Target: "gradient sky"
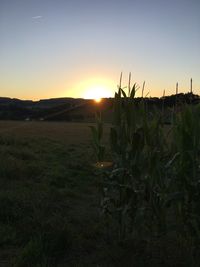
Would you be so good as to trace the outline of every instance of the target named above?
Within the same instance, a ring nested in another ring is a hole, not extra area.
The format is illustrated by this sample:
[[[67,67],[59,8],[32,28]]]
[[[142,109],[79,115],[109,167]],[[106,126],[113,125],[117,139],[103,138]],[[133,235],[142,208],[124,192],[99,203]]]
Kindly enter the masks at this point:
[[[162,96],[164,88],[167,95],[175,92],[175,83],[179,81],[179,91],[188,92],[190,80],[192,76],[194,92],[200,94],[200,0],[100,0],[0,0],[0,96],[15,97],[25,99],[36,99],[56,97],[85,97],[88,90],[102,90],[102,96],[112,96],[117,87],[121,70],[124,75],[124,87],[127,83],[128,73],[132,72],[133,81],[140,85],[146,80],[146,92],[150,91],[150,96]]]

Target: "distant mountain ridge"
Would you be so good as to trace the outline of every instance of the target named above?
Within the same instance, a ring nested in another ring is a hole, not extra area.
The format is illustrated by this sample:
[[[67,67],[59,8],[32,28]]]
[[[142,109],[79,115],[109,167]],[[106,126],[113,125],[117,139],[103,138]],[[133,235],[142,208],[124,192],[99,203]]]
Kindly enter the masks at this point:
[[[105,98],[99,103],[94,103],[96,101],[79,98],[60,98],[42,99],[37,101],[27,100],[22,100],[14,98],[4,97],[0,97],[0,120],[41,120],[84,121],[94,121],[96,112],[101,111],[104,117],[109,121],[112,112],[112,108],[113,98]],[[180,94],[162,97],[160,98],[155,97],[151,98],[143,98],[150,107],[153,105],[160,108],[164,105],[167,107],[171,107],[176,104],[186,103],[191,104],[195,104],[200,102],[200,97],[192,93],[185,94],[181,93]],[[134,100],[138,102],[142,99],[139,97]]]

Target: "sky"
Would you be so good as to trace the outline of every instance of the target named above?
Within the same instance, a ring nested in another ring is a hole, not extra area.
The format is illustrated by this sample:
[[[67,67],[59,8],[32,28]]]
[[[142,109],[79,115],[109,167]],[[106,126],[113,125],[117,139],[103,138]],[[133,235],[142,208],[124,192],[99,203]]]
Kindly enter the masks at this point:
[[[166,96],[175,93],[175,84],[179,81],[179,92],[189,92],[190,78],[193,78],[193,87],[194,93],[200,94],[200,0],[89,0],[0,0],[0,96],[25,99],[36,99],[60,97],[112,97],[117,88],[121,71],[123,74],[123,86],[127,85],[129,72],[132,72],[132,83],[136,83],[141,87],[144,80],[146,84],[145,91],[151,96],[162,96],[164,89]],[[138,95],[142,92],[138,90]]]

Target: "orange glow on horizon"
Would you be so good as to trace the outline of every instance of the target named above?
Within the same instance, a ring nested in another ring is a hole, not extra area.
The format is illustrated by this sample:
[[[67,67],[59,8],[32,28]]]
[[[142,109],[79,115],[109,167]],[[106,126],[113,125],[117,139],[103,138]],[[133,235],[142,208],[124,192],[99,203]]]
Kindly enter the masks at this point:
[[[114,81],[111,80],[107,78],[101,77],[92,77],[94,78],[84,79],[82,81],[78,82],[73,90],[73,95],[77,94],[76,95],[85,99],[94,99],[98,100],[95,102],[100,102],[100,99],[104,98],[108,98],[113,96],[114,95],[115,85]]]
[[[96,98],[93,100],[97,103],[99,103],[103,100],[100,98]]]
[[[105,86],[106,87],[102,86],[92,86],[85,90],[84,94],[84,98],[87,99],[93,99],[97,102],[100,102],[102,98],[110,97],[111,95],[109,89]]]

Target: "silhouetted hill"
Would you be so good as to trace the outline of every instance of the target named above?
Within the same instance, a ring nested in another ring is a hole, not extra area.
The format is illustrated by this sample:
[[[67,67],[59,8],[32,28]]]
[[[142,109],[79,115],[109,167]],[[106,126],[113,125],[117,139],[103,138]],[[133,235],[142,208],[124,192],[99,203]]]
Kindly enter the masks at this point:
[[[100,110],[105,121],[110,121],[112,116],[112,108],[113,98],[105,98],[99,103],[97,103],[92,100],[68,98],[63,98],[43,99],[38,101],[26,100],[15,99],[4,97],[0,97],[0,120],[36,120],[77,121],[94,121],[96,112]],[[176,105],[180,105],[185,103],[190,104],[194,104],[199,103],[200,99],[198,95],[190,93],[185,94],[181,93],[176,95],[167,96],[159,98],[145,98],[143,99],[148,105],[150,109],[154,106],[161,109],[163,106],[168,107],[172,107]],[[135,100],[138,104],[141,100],[141,98],[136,98]]]

